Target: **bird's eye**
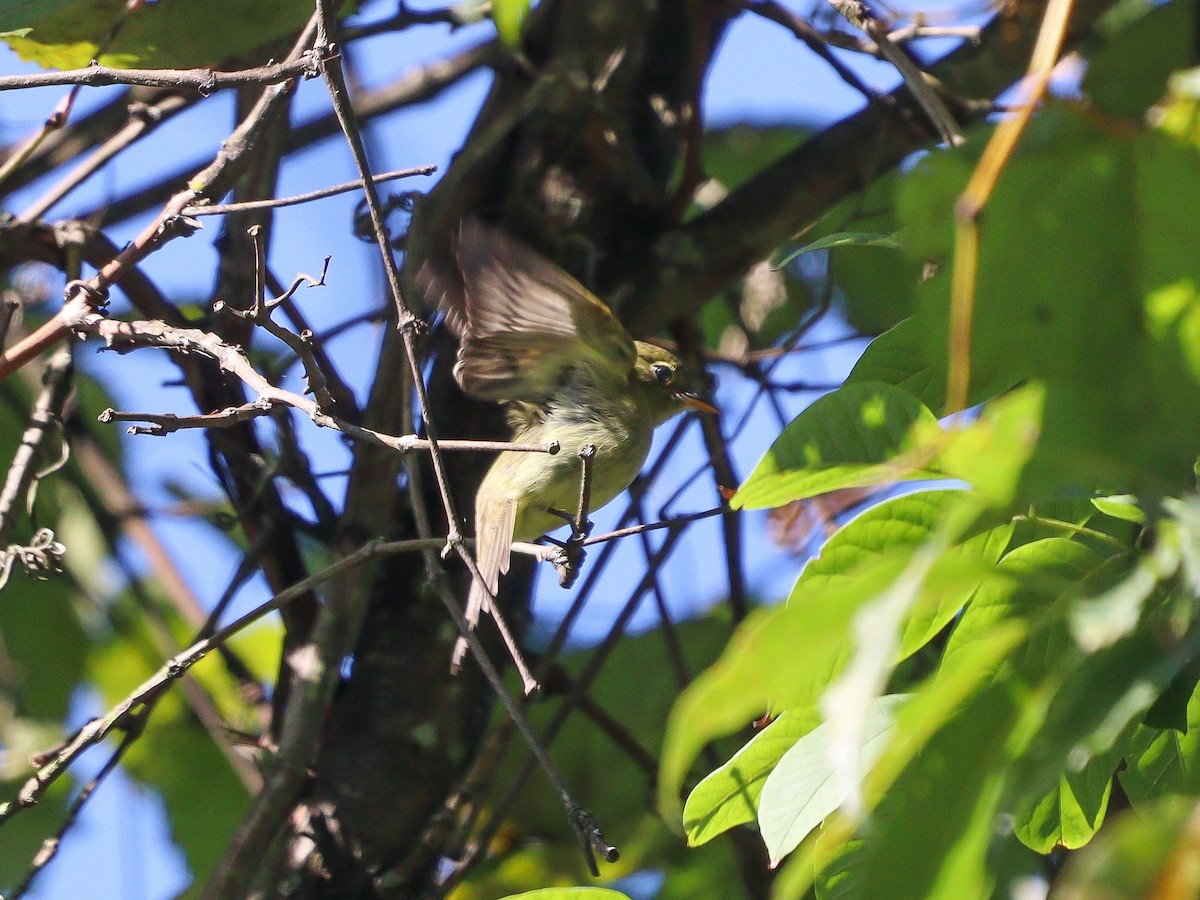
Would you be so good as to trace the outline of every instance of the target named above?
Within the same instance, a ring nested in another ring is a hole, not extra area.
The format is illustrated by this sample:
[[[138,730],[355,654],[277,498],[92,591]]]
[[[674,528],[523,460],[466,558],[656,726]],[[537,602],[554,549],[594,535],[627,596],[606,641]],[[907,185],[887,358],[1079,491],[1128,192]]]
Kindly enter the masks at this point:
[[[675,374],[673,369],[669,366],[665,364],[657,364],[653,366],[653,372],[656,379],[660,384],[666,385],[670,384]]]

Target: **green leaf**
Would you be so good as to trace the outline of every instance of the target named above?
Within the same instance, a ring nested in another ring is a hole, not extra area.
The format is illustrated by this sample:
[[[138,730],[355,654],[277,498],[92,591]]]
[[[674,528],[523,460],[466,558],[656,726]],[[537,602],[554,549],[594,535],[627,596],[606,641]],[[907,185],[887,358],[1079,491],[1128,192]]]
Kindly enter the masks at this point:
[[[932,413],[908,392],[882,383],[847,384],[817,400],[788,425],[730,502],[736,508],[767,508],[837,490],[902,480],[937,477],[917,465],[894,460],[912,445],[914,429],[935,430],[939,427]]]
[[[1174,649],[1164,646],[1155,624],[1145,623],[1137,631],[1100,651],[1084,655],[1072,651],[1060,655],[1054,682],[1061,681],[1042,722],[1013,767],[1008,789],[1009,805],[1017,809],[1017,833],[1031,848],[1045,853],[1057,846],[1078,847],[1088,842],[1104,820],[1112,776],[1129,745],[1136,723],[1195,652],[1195,634]]]
[[[834,774],[832,734],[829,723],[824,723],[802,737],[785,753],[765,781],[758,813],[760,829],[773,866],[790,853],[815,828],[847,798],[847,786]],[[869,769],[889,739],[896,707],[908,699],[904,694],[875,698],[867,712],[862,743],[858,749],[863,770]]]
[[[874,505],[845,524],[821,548],[818,556],[806,563],[793,593],[818,593],[852,581],[861,567],[869,567],[906,548],[914,551],[929,541],[940,524],[971,500],[967,492],[956,490],[933,490],[902,495]],[[972,579],[970,569],[975,566],[979,575],[999,560],[1013,529],[1009,522],[953,545],[933,567],[933,571],[904,624],[899,659],[906,658],[940,632],[958,613],[983,578]]]
[[[1014,823],[1015,832],[1023,844],[1039,853],[1049,853],[1058,847],[1076,849],[1087,844],[1103,822],[1108,806],[1113,774],[1120,761],[1119,753],[1114,753],[1091,759],[1081,769],[1064,772],[1059,784],[1021,814]]]
[[[887,559],[862,571],[852,583],[814,594],[794,592],[787,605],[756,610],[739,626],[717,663],[698,676],[679,698],[669,717],[660,766],[658,804],[667,822],[679,821],[681,810],[676,796],[698,751],[710,740],[734,732],[771,709],[798,709],[812,707],[844,661],[844,645],[848,627],[855,611],[885,588],[903,568],[905,561],[901,553],[897,559]]]
[[[854,864],[855,897],[924,900],[987,896],[986,854],[993,835],[1004,767],[1008,761],[1007,735],[1022,714],[1016,700],[1003,683],[993,682],[961,704],[893,783],[873,811],[863,854]],[[894,734],[902,736],[898,720]]]
[[[78,0],[9,0],[0,9],[0,32],[10,32],[16,30],[27,32],[32,24],[64,7],[76,2]]]
[[[943,668],[958,665],[957,656],[971,653],[973,643],[987,638],[997,626],[1007,620],[1018,619],[1042,626],[1024,652],[1029,670],[1054,669],[1059,655],[1072,645],[1068,629],[1065,608],[1055,613],[1052,607],[1059,598],[1073,591],[1082,591],[1084,582],[1098,573],[1108,558],[1077,542],[1061,538],[1049,538],[1018,547],[1006,555],[997,566],[997,573],[1006,579],[990,581],[980,588],[960,618],[948,641],[942,663]],[[1051,616],[1050,622],[1042,623],[1044,616]]]
[[[37,8],[19,14],[7,10],[0,14],[0,29],[11,27],[9,23],[33,27],[26,37],[10,38],[6,41],[22,59],[50,68],[68,69],[87,66],[95,57],[103,64],[118,67],[188,67],[210,65],[223,60],[239,58],[299,32],[312,13],[312,4],[306,0],[262,0],[250,4],[237,0],[174,0],[168,3],[145,3],[127,17],[117,35],[109,41],[113,22],[123,15],[126,0],[71,0],[67,2],[37,3]]]
[[[864,251],[854,246],[834,246],[828,252],[827,276],[844,307],[846,320],[861,334],[880,334],[914,313],[916,306],[916,290],[922,277],[923,261],[904,253]],[[904,177],[897,171],[876,178],[860,192],[847,198],[827,214],[806,237],[820,241],[830,235],[841,233],[861,233],[899,237],[901,225],[895,210],[898,187]],[[821,271],[819,288],[824,290],[826,274]]]
[[[1031,378],[1044,382],[1046,397],[1041,440],[1025,474],[1029,489],[1049,493],[1066,485],[1121,484],[1140,492],[1171,494],[1194,484],[1195,435],[1189,424],[1200,417],[1200,258],[1193,252],[1200,233],[1178,197],[1200,195],[1200,158],[1188,145],[1148,129],[1120,137],[1065,105],[1053,105],[1035,119],[990,200],[981,226],[971,347],[971,381],[983,384]],[[935,262],[939,272],[922,284],[919,318],[925,358],[937,370],[945,366],[953,239],[953,208],[976,161],[970,147],[933,153],[905,179],[900,200],[905,252]]]
[[[630,900],[627,895],[610,889],[591,887],[576,887],[572,888],[555,888],[541,889],[517,894],[509,895],[501,900]]]
[[[1127,494],[1092,498],[1091,502],[1097,510],[1111,517],[1139,524],[1144,524],[1146,520],[1145,512],[1140,508],[1135,497]]]
[[[1095,40],[1100,46],[1088,53],[1088,64],[1082,87],[1089,98],[1110,114],[1140,120],[1148,107],[1160,99],[1169,74],[1190,64],[1193,58],[1191,37],[1195,32],[1195,6],[1187,2],[1154,3],[1148,0],[1121,3],[1109,14],[1102,17],[1094,28]]]
[[[937,456],[936,467],[946,475],[966,481],[993,506],[1004,509],[1012,506],[1020,499],[1018,489],[1026,464],[1034,452],[1041,429],[1044,391],[1040,385],[1028,385],[987,403],[978,419],[966,426],[952,426],[945,432],[945,440]]]
[[[894,235],[863,232],[836,232],[818,239],[789,253],[776,264],[776,268],[783,268],[802,255],[817,251],[843,247],[872,247],[896,250],[901,247]]]
[[[520,33],[524,22],[528,15],[530,6],[530,0],[492,0],[492,17],[499,36],[503,43],[511,49],[517,49],[520,44]]]
[[[0,597],[0,626],[9,672],[6,678],[5,693],[15,701],[17,709],[22,716],[33,719],[59,721],[66,716],[71,698],[83,674],[87,642],[73,606],[77,599],[65,583],[65,576],[52,576],[46,580],[36,580],[17,565]]]
[[[1186,707],[1186,726],[1183,730],[1163,729],[1141,725],[1133,736],[1127,758],[1127,767],[1118,775],[1123,789],[1137,808],[1156,799],[1173,794],[1200,795],[1200,690],[1194,690]]]
[[[733,190],[767,167],[795,149],[814,134],[812,129],[791,125],[764,126],[740,123],[705,131],[702,147],[703,168],[706,174],[720,185],[724,192]]]
[[[906,390],[932,410],[942,410],[946,401],[946,366],[943,356],[929,357],[922,335],[922,322],[916,318],[907,318],[877,337],[870,343],[849,374],[845,383],[884,382]],[[970,385],[969,405],[975,405],[997,396],[1017,384],[1019,377],[1009,373],[999,373],[989,381],[974,377]]]
[[[800,739],[819,725],[820,717],[814,707],[805,709],[784,711],[740,749],[724,764],[710,773],[696,785],[689,795],[683,810],[683,822],[689,845],[699,846],[737,825],[755,820],[758,814],[759,798],[767,778],[782,757]]]
[[[1055,900],[1142,900],[1149,897],[1191,898],[1200,894],[1200,867],[1196,866],[1195,847],[1199,838],[1197,807],[1194,798],[1172,797],[1157,801],[1140,810],[1124,813],[1088,847],[1070,856],[1055,889]]]

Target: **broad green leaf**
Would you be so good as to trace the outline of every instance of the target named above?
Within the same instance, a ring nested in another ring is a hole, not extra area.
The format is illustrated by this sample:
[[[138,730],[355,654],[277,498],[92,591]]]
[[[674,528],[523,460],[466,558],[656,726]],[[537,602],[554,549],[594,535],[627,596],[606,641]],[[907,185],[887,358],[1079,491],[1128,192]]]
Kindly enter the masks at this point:
[[[45,580],[35,579],[17,564],[0,596],[0,626],[6,659],[5,693],[21,716],[32,719],[58,721],[66,717],[71,697],[82,678],[87,642],[74,606],[80,600],[70,588],[66,575],[52,575]]]
[[[1146,520],[1145,512],[1140,508],[1135,497],[1131,495],[1116,495],[1104,497],[1094,497],[1091,501],[1097,510],[1111,517],[1139,524],[1144,524]]]
[[[759,826],[773,866],[792,851],[815,828],[847,799],[845,786],[835,777],[831,725],[824,723],[802,737],[785,753],[766,780],[758,810]],[[903,694],[875,698],[867,712],[862,744],[857,750],[861,757],[861,767],[868,771],[890,736],[895,708],[908,699]]]
[[[1019,816],[1014,826],[1016,834],[1026,846],[1040,853],[1049,853],[1059,846],[1074,850],[1090,841],[1103,822],[1107,810],[1114,771],[1120,760],[1119,756],[1106,755],[1091,759],[1081,770],[1066,772],[1062,775],[1059,784]]]
[[[861,334],[880,334],[913,314],[916,307],[916,291],[922,276],[923,262],[908,254],[885,249],[866,249],[856,246],[834,246],[829,249],[827,266],[819,272],[820,283],[813,286],[823,288],[826,272],[839,297],[839,305],[844,307],[846,320]],[[860,192],[839,203],[802,237],[806,240],[819,242],[832,235],[850,233],[890,236],[898,246],[903,237],[895,206],[898,187],[905,176],[894,171],[874,179]]]
[[[1082,590],[1083,581],[1097,574],[1105,562],[1105,557],[1077,542],[1061,538],[1050,538],[1018,547],[1004,557],[997,566],[997,572],[1009,579],[986,583],[977,592],[959,620],[948,641],[942,663],[943,667],[958,665],[957,655],[970,652],[972,643],[986,638],[999,625],[1007,620],[1021,619],[1038,628],[1037,633],[1024,650],[1027,665],[1033,668],[1053,669],[1060,654],[1071,645],[1065,609],[1053,610],[1056,601],[1070,593]]]
[[[614,890],[594,887],[575,887],[573,888],[555,888],[541,889],[507,896],[502,900],[630,900],[626,894]]]
[[[896,250],[901,246],[894,235],[865,232],[836,232],[820,238],[788,253],[776,264],[776,268],[782,268],[801,256],[808,253],[842,247],[869,247]]]
[[[679,822],[681,814],[677,794],[698,751],[711,740],[734,732],[770,710],[811,708],[844,662],[847,629],[855,611],[884,589],[904,567],[904,554],[895,559],[884,560],[866,569],[852,583],[816,593],[794,593],[786,605],[754,611],[738,628],[717,663],[696,678],[671,710],[660,766],[658,804],[667,822]]]
[[[1028,491],[1055,492],[1064,485],[1121,484],[1139,491],[1170,493],[1193,485],[1196,438],[1190,424],[1200,413],[1200,260],[1194,252],[1198,226],[1178,197],[1200,195],[1200,157],[1186,145],[1151,130],[1120,136],[1060,104],[1036,117],[989,202],[981,228],[971,348],[972,383],[1037,378],[1046,386],[1042,437],[1025,475]],[[919,318],[925,356],[936,369],[945,366],[953,238],[953,207],[975,163],[971,147],[933,153],[904,180],[900,203],[905,251],[938,264],[938,273],[922,284]]]
[[[975,652],[961,656],[957,666],[942,670],[925,682],[898,712],[891,739],[865,781],[865,796],[869,807],[874,807],[893,793],[896,780],[920,762],[931,742],[970,705],[981,691],[992,689],[997,671],[1027,634],[1020,622],[1003,623],[971,649]],[[778,883],[787,887],[774,895],[781,898],[801,896],[825,865],[845,865],[846,872],[831,874],[830,880],[837,883],[837,898],[871,897],[860,893],[864,867],[859,862],[861,848],[846,859],[842,846],[854,843],[854,821],[838,813],[826,819],[812,846],[805,844],[783,870]],[[870,840],[874,841],[876,832],[872,829]]]
[[[848,522],[823,544],[818,555],[807,563],[793,593],[819,592],[853,579],[860,567],[868,566],[905,548],[915,550],[926,543],[945,519],[971,500],[965,492],[956,490],[934,490],[906,494],[872,506]],[[909,656],[945,627],[959,611],[980,582],[970,578],[969,566],[977,565],[980,574],[998,561],[1013,530],[1009,522],[974,536],[948,549],[934,566],[931,576],[904,623],[899,660]]]
[[[1141,725],[1133,736],[1127,758],[1127,767],[1118,775],[1123,789],[1136,807],[1171,794],[1200,795],[1200,690],[1194,690],[1186,707],[1186,726],[1184,730],[1162,729]]]
[[[1005,767],[1009,761],[1007,735],[1022,715],[1018,703],[1004,685],[994,682],[966,700],[930,739],[881,798],[872,813],[862,855],[853,862],[854,891],[846,896],[868,899],[884,897],[894,900],[956,900],[987,895],[986,856],[993,834]]]
[[[926,435],[938,427],[932,413],[908,392],[882,383],[858,383],[847,385],[818,399],[789,424],[731,501],[734,508],[767,508],[843,488],[937,476],[922,468],[922,460],[896,459],[912,445],[912,433],[919,425]]]
[[[795,149],[814,133],[811,129],[793,125],[762,126],[747,124],[736,124],[726,127],[705,131],[702,147],[704,172],[727,192],[737,188],[756,174]]]
[[[21,58],[48,68],[81,68],[97,57],[102,64],[120,67],[186,67],[210,65],[220,61],[241,57],[298,33],[312,13],[312,4],[306,0],[262,0],[253,4],[235,0],[179,0],[143,4],[127,17],[115,37],[109,42],[113,22],[125,12],[126,0],[73,0],[69,2],[37,3],[37,8],[18,13],[7,9],[0,16],[0,29],[10,24],[32,27],[27,36],[6,39]]]
[[[1034,451],[1041,429],[1044,392],[1040,385],[1028,385],[986,404],[979,418],[970,424],[948,428],[936,464],[938,469],[947,475],[967,482],[994,507],[1009,508],[1018,500],[1018,487],[1025,465]]]
[[[855,879],[855,865],[861,859],[866,841],[859,836],[840,845],[831,861],[823,861],[820,865],[820,870],[812,886],[817,900],[848,900],[856,895],[858,885]],[[821,839],[821,834],[817,835],[817,850],[819,854]]]
[[[0,32],[7,32],[19,30],[27,30],[28,26],[66,6],[78,1],[76,0],[9,0],[0,9]]]
[[[1200,816],[1194,798],[1170,797],[1153,802],[1140,810],[1126,812],[1105,829],[1090,846],[1070,857],[1055,887],[1054,900],[1143,900],[1150,897],[1191,898],[1200,894],[1200,867],[1196,866],[1195,847],[1200,837]]]
[[[520,45],[520,33],[524,22],[528,15],[530,6],[530,0],[492,0],[492,17],[500,39],[511,49],[517,49]]]
[[[1196,17],[1194,4],[1186,2],[1155,3],[1150,0],[1137,0],[1120,4],[1096,23],[1093,40],[1100,46],[1088,53],[1088,64],[1082,87],[1089,98],[1110,114],[1140,120],[1149,106],[1159,100],[1168,77],[1174,70],[1187,66],[1194,59],[1190,36],[1195,33]]]
[[[683,822],[689,845],[699,846],[737,825],[755,820],[758,813],[759,798],[766,780],[783,755],[803,737],[819,725],[820,718],[815,708],[784,711],[740,749],[725,763],[702,779],[690,793],[683,809]]]
[[[1007,790],[1007,805],[1017,810],[1017,834],[1033,849],[1048,853],[1055,846],[1078,847],[1089,841],[1104,819],[1112,776],[1128,747],[1138,721],[1195,652],[1196,636],[1173,648],[1163,642],[1156,626],[1146,622],[1138,631],[1095,653],[1064,652],[1057,661],[1059,671],[1046,680],[1051,684],[1061,683],[1047,707],[1045,718],[1016,761]]]
[[[903,320],[871,342],[847,377],[847,383],[882,382],[902,388],[916,397],[931,410],[940,411],[946,403],[946,371],[944,355],[932,357],[927,353],[922,335],[922,322],[914,317]],[[969,405],[974,405],[1000,395],[1020,381],[1017,376],[1000,372],[992,379],[973,378],[970,387]]]

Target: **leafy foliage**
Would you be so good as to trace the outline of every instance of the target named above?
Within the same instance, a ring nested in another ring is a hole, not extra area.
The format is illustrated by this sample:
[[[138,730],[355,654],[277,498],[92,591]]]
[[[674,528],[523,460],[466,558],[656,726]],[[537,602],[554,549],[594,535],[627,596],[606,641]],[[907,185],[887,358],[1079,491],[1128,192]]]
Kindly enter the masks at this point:
[[[1069,102],[1056,102],[1040,114],[1006,168],[983,214],[970,348],[973,415],[935,422],[944,404],[955,202],[977,160],[977,148],[935,151],[890,184],[896,219],[865,231],[899,234],[905,258],[925,267],[911,315],[872,342],[843,387],[811,405],[788,425],[733,500],[738,506],[775,507],[841,486],[952,477],[967,491],[924,491],[884,501],[841,527],[804,568],[785,607],[760,613],[742,625],[719,661],[684,693],[669,723],[659,801],[665,816],[677,818],[676,797],[700,748],[767,711],[779,718],[690,790],[682,815],[688,838],[697,845],[756,818],[772,859],[792,855],[777,885],[778,896],[930,898],[986,896],[1028,876],[1033,855],[1089,846],[1064,876],[1061,896],[1141,897],[1154,876],[1174,877],[1176,862],[1162,847],[1135,862],[1133,847],[1188,841],[1193,803],[1166,799],[1197,792],[1195,724],[1199,631],[1195,479],[1200,383],[1195,210],[1179,198],[1200,196],[1195,120],[1176,112],[1191,99],[1179,87],[1150,126],[1106,127]],[[1180,4],[1167,4],[1112,39],[1085,85],[1124,114],[1142,115],[1168,75],[1155,55],[1134,90],[1117,90],[1115,48],[1140,45],[1191,18]],[[1169,809],[1153,827],[1124,816],[1107,839],[1105,823],[1117,780],[1136,809]],[[890,728],[876,718],[884,702],[895,709]],[[853,309],[871,301],[847,289]]]

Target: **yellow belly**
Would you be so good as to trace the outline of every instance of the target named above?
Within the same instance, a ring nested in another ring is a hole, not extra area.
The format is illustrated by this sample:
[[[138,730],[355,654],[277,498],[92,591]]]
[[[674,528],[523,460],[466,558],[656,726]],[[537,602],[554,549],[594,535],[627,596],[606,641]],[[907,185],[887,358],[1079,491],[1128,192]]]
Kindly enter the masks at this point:
[[[518,507],[513,539],[526,542],[563,525],[565,520],[547,511],[552,508],[574,515],[578,509],[582,467],[578,452],[590,443],[597,449],[592,463],[590,512],[599,509],[627,488],[640,471],[649,449],[652,425],[629,429],[598,423],[571,423],[566,441],[562,424],[551,419],[520,434],[520,442],[541,443],[558,440],[562,447],[555,456],[537,453],[504,452],[497,458],[480,487],[479,498],[516,499]]]

